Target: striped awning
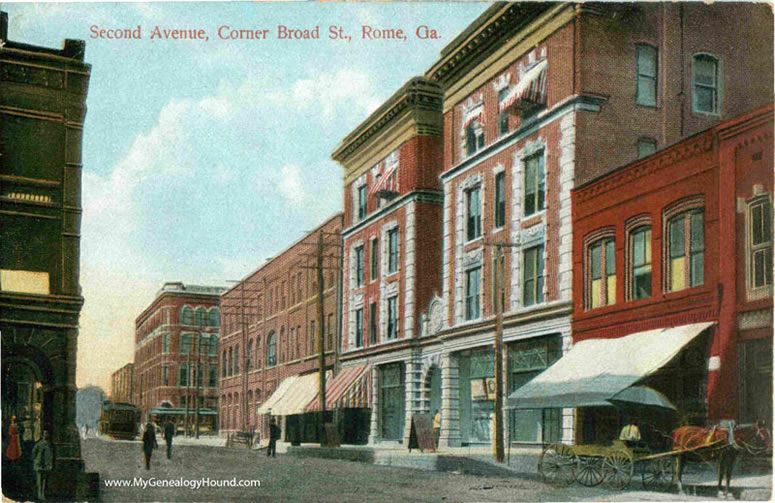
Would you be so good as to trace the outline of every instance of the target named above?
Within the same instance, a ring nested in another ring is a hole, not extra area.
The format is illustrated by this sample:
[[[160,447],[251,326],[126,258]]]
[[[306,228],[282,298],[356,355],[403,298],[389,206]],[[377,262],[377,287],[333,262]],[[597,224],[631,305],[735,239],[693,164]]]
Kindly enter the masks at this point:
[[[393,192],[398,192],[398,184],[397,177],[398,163],[396,163],[384,173],[382,175],[378,182],[374,184],[368,192],[369,195],[377,195],[380,191]]]
[[[368,365],[363,365],[344,368],[334,378],[327,381],[326,406],[328,410],[339,408],[369,408],[371,405],[371,400],[370,379],[371,373]],[[308,412],[320,410],[320,404],[318,399],[314,399],[306,408]]]
[[[275,391],[273,393],[259,408],[257,412],[260,414],[266,414],[271,413],[274,406],[279,402],[292,386],[298,377],[299,376],[290,376],[282,381]]]
[[[467,110],[464,116],[463,125],[463,130],[465,130],[472,122],[477,121],[484,127],[484,108],[483,103],[479,103],[479,104]]]
[[[520,104],[525,102],[533,104],[546,104],[546,76],[547,60],[545,59],[536,64],[529,70],[524,75],[514,87],[509,92],[505,98],[500,102],[499,107],[501,113],[516,104]]]
[[[305,413],[306,406],[317,397],[319,392],[319,382],[320,376],[317,371],[312,373],[298,377],[279,401],[272,408],[270,413],[274,416],[285,416]],[[331,374],[329,370],[326,374],[327,381]]]

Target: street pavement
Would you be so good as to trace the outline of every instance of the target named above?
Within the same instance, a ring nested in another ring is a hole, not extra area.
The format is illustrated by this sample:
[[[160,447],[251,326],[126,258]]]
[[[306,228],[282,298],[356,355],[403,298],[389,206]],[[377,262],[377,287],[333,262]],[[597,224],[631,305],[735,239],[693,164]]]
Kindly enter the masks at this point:
[[[193,445],[192,439],[174,443],[172,460],[167,460],[164,441],[159,437],[159,448],[153,454],[150,471],[145,469],[141,446],[138,441],[118,441],[101,438],[90,438],[81,442],[87,471],[99,471],[103,502],[160,501],[222,502],[241,501],[316,501],[320,502],[407,501],[463,502],[486,501],[703,501],[709,499],[707,494],[682,496],[672,493],[656,493],[639,490],[634,481],[629,491],[611,492],[601,488],[587,488],[576,485],[560,489],[548,487],[534,475],[488,476],[400,468],[349,461],[288,456],[278,450],[277,458],[267,458],[264,451],[206,445]],[[234,482],[260,480],[260,487],[225,487],[221,481]],[[190,487],[204,478],[212,486],[196,488]],[[117,483],[124,483],[135,487],[108,487]],[[161,483],[173,487],[157,487]]]

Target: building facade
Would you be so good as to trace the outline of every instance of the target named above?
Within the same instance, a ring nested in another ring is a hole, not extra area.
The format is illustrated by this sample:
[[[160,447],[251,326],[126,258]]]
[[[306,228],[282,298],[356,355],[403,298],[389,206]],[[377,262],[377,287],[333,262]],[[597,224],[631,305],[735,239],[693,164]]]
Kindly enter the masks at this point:
[[[574,261],[574,309],[573,340],[617,338],[649,330],[709,322],[713,324],[682,349],[673,360],[643,381],[672,399],[685,421],[699,425],[724,419],[751,422],[772,418],[772,269],[773,109],[770,105],[721,124],[573,190]],[[590,410],[581,415],[578,441],[601,435],[602,423],[619,426],[610,411]]]
[[[278,402],[287,386],[299,376],[316,374],[319,369],[319,342],[321,322],[318,310],[317,248],[319,239],[323,238],[323,252],[326,257],[323,263],[325,366],[328,371],[335,365],[337,336],[339,328],[339,247],[342,225],[342,214],[337,213],[222,294],[221,301],[223,315],[221,320],[222,342],[219,352],[221,371],[218,377],[220,398],[220,421],[222,434],[255,431],[263,438],[267,438],[270,418],[276,416],[285,423],[282,429],[289,440],[316,439],[317,429],[312,421],[307,421],[309,432],[302,420],[306,403],[301,405],[301,410],[287,410],[290,414],[277,414],[280,403],[268,408],[267,401]],[[308,401],[314,398],[318,388],[297,391],[310,394]],[[316,379],[312,377],[305,380],[316,387]],[[287,379],[279,394],[275,393]]]
[[[118,370],[111,374],[111,384],[110,399],[114,402],[120,402],[131,403],[134,397],[134,391],[133,387],[134,381],[134,364],[130,362]]]
[[[772,41],[772,12],[754,5],[646,4],[518,4],[495,4],[443,50],[440,58],[425,74],[444,87],[443,172],[442,344],[436,348],[441,368],[442,410],[441,445],[491,443],[493,426],[494,341],[494,254],[502,243],[503,261],[504,392],[511,393],[550,365],[570,347],[575,269],[572,262],[575,232],[571,220],[571,189],[627,162],[771,100],[772,51],[744,50],[760,40]],[[573,441],[576,418],[573,408],[504,412],[511,442]]]
[[[343,283],[341,360],[343,369],[363,368],[370,378],[370,392],[365,403],[351,404],[345,409],[359,409],[364,420],[348,426],[367,430],[354,433],[359,439],[368,436],[369,442],[405,441],[409,435],[412,414],[440,407],[440,389],[432,397],[424,382],[432,362],[421,357],[422,349],[435,339],[439,328],[430,321],[431,313],[440,309],[441,284],[440,279],[442,195],[438,178],[441,172],[441,123],[442,90],[437,83],[418,76],[406,84],[343,140],[332,156],[344,169]],[[339,384],[343,389],[356,384],[354,371],[353,381]]]
[[[88,496],[77,427],[75,423],[76,361],[79,316],[83,301],[79,281],[82,158],[81,149],[91,66],[84,62],[85,42],[66,39],[61,50],[8,41],[8,15],[0,12],[0,123],[0,219],[0,332],[2,336],[2,431],[7,432],[12,418],[28,432],[21,439],[23,456],[14,462],[2,457],[3,492],[7,497],[31,499],[35,493],[35,477],[29,452],[44,430],[49,432],[55,454],[54,469],[49,482],[49,496],[64,499]]]
[[[220,348],[220,328],[221,324],[220,295],[225,289],[220,287],[192,285],[169,281],[159,290],[154,301],[135,319],[135,340],[133,402],[140,409],[143,420],[147,420],[160,409],[188,409],[188,424],[193,424],[197,400],[200,407],[215,412],[218,407],[218,352]]]

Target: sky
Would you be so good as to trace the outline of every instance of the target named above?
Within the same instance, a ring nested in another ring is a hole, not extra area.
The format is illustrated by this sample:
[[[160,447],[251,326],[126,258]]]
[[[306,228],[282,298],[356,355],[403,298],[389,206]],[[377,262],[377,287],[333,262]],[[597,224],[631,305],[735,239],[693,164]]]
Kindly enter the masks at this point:
[[[78,387],[95,384],[109,392],[109,374],[134,359],[134,321],[166,281],[226,286],[246,275],[342,208],[342,169],[329,157],[341,140],[410,78],[422,74],[438,59],[441,49],[488,7],[488,3],[205,3],[3,3],[1,8],[9,14],[9,40],[61,49],[64,38],[87,40],[85,61],[92,65],[83,142],[81,283],[85,304],[81,311],[76,381]],[[218,34],[220,26],[248,30],[268,29],[267,40],[222,40]],[[150,39],[156,27],[162,30],[183,29],[205,30],[208,40]],[[407,39],[363,39],[364,25],[376,30],[403,29]],[[278,39],[280,26],[301,30],[319,29],[320,39]],[[139,28],[141,39],[109,39],[110,30]],[[439,38],[421,40],[414,33],[422,24],[436,31]],[[332,28],[351,39],[328,38]]]

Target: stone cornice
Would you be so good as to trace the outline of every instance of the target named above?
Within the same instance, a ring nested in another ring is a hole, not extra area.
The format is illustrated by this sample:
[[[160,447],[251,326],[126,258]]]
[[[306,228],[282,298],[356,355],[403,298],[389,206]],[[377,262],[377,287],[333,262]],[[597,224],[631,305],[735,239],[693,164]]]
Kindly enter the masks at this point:
[[[425,135],[441,135],[441,114],[443,102],[443,92],[439,84],[424,77],[415,77],[408,82],[348,135],[344,138],[332,155],[332,159],[343,164],[347,162],[359,148],[368,142],[379,133],[391,126],[403,113],[408,112],[414,113],[414,119],[418,133]],[[416,113],[420,111],[438,112],[438,118],[434,114],[426,115]]]

